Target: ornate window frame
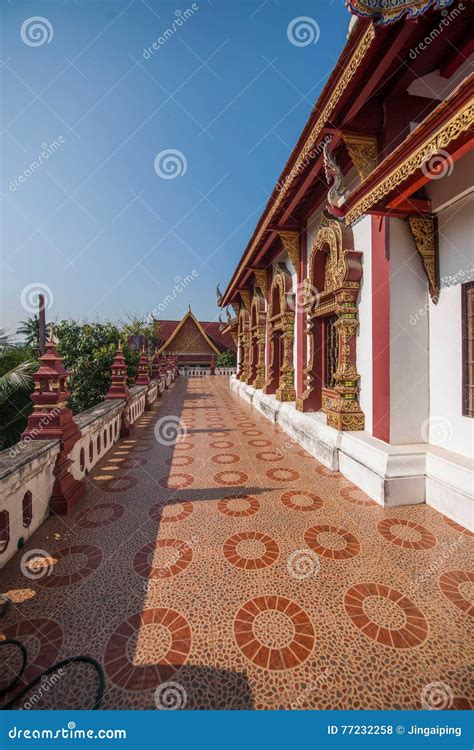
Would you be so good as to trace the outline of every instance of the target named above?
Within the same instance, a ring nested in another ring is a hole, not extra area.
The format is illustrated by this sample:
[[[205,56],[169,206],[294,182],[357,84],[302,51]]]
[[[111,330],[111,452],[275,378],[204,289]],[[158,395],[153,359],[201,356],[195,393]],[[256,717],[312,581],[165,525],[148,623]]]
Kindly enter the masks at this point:
[[[254,286],[250,312],[249,331],[249,353],[250,357],[249,366],[249,374],[247,382],[252,385],[257,389],[263,389],[265,385],[265,349],[266,327],[266,317],[265,300],[258,286]]]
[[[361,252],[354,250],[352,230],[329,214],[323,211],[320,226],[312,246],[309,262],[309,276],[304,283],[304,304],[307,315],[307,334],[309,341],[309,353],[307,366],[304,372],[304,391],[296,406],[298,410],[305,412],[322,410],[327,416],[327,424],[339,430],[364,430],[364,416],[358,401],[360,377],[356,368],[356,336],[358,325],[357,302],[362,274]],[[324,387],[322,372],[322,356],[324,319],[330,315],[337,315],[336,327],[338,336],[338,362],[335,374],[336,386],[331,389]]]
[[[296,399],[294,366],[293,360],[295,306],[295,295],[292,289],[292,277],[284,263],[278,263],[270,289],[268,317],[270,344],[270,361],[267,381],[264,389],[264,393],[274,393],[278,401],[292,401]],[[283,352],[281,361],[277,372],[275,352],[275,346],[281,335],[283,342]],[[277,295],[278,303],[278,310],[275,310],[274,297]]]

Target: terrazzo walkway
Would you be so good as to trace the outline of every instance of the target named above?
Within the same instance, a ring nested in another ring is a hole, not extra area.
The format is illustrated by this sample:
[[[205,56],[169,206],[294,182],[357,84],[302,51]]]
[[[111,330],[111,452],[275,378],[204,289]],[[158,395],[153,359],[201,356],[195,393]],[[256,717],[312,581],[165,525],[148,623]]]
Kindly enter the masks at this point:
[[[60,659],[88,654],[102,664],[106,680],[102,708],[273,708],[469,708],[474,589],[472,535],[425,505],[383,510],[341,475],[328,471],[231,391],[227,379],[215,377],[187,380],[181,377],[139,422],[131,438],[116,445],[88,476],[88,494],[70,517],[51,517],[0,573],[0,590],[14,600],[13,609],[0,622],[0,638],[19,638],[28,649],[26,681]],[[34,707],[90,708],[96,677],[86,664],[65,665],[59,679],[42,691]],[[48,563],[35,568],[34,555],[21,573],[21,557],[35,549],[46,550]],[[0,687],[18,667],[16,654],[0,667]],[[174,427],[180,419],[178,441],[172,446]]]

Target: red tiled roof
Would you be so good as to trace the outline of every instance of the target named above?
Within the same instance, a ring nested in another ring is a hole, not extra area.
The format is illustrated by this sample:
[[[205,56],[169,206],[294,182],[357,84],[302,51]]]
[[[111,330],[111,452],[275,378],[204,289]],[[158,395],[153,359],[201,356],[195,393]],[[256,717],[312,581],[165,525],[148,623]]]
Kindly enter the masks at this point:
[[[224,351],[228,349],[234,352],[236,351],[236,347],[231,335],[228,333],[224,334],[219,330],[220,322],[199,321],[206,334],[220,351]],[[159,326],[159,340],[158,344],[160,348],[170,337],[181,322],[180,320],[164,320],[158,319],[157,322]]]

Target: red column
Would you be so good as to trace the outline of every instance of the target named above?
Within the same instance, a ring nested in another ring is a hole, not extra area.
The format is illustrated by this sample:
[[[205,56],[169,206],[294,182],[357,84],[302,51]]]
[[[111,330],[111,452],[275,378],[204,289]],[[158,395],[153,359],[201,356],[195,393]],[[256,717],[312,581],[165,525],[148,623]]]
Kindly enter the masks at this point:
[[[373,216],[372,221],[372,356],[373,360],[372,371],[373,429],[373,436],[390,443],[390,282],[389,273],[390,269],[389,248],[389,219]]]
[[[304,390],[304,370],[306,366],[306,361],[307,353],[306,348],[307,344],[306,335],[306,314],[302,304],[303,298],[303,282],[306,277],[307,247],[307,235],[305,231],[300,234],[300,254],[299,267],[297,270],[298,277],[297,282],[296,305],[296,346],[297,356],[295,385],[297,398],[301,397]]]

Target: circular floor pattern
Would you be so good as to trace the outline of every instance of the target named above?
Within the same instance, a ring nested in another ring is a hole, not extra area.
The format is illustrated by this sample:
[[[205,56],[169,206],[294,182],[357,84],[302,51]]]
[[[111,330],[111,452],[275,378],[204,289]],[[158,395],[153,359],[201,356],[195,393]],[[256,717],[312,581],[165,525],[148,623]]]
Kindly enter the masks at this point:
[[[224,542],[223,549],[224,556],[230,564],[236,567],[247,570],[254,570],[266,568],[273,564],[279,558],[279,547],[275,540],[262,532],[256,531],[244,531],[233,535]]]
[[[323,465],[317,465],[315,468],[316,473],[321,476],[333,479],[341,479],[342,475],[337,471],[333,471],[329,469]]]
[[[441,591],[449,600],[455,606],[469,616],[474,616],[474,573],[469,571],[457,570],[445,572],[439,576],[439,587]]]
[[[169,475],[164,477],[160,478],[159,482],[160,486],[166,489],[182,489],[191,486],[194,482],[194,476],[190,474],[184,473],[170,473]]]
[[[354,625],[365,635],[383,645],[398,648],[412,648],[424,642],[428,635],[428,623],[422,612],[409,598],[390,587],[383,584],[371,583],[360,583],[348,589],[344,598],[344,605],[347,613]]]
[[[283,454],[278,451],[262,451],[256,453],[256,458],[262,461],[267,462],[272,462],[281,461],[283,458]]]
[[[474,536],[474,533],[454,521],[446,516],[442,516],[444,522],[449,526],[458,532],[463,534],[467,536]]]
[[[339,491],[340,496],[345,500],[357,505],[377,505],[377,503],[371,499],[366,497],[360,497],[362,490],[355,486],[350,486],[348,487],[342,487]]]
[[[49,572],[42,578],[37,579],[38,585],[45,587],[60,588],[68,586],[83,580],[89,576],[100,566],[103,556],[102,550],[98,547],[90,545],[75,545],[54,552],[50,555],[54,563]]]
[[[424,550],[429,549],[435,546],[437,541],[434,535],[427,529],[414,521],[400,518],[389,518],[381,520],[377,525],[377,528],[380,534],[388,541],[393,544],[407,549],[418,550]]]
[[[258,448],[263,448],[268,447],[272,445],[272,441],[271,440],[261,439],[253,439],[248,441],[248,445]]]
[[[82,528],[99,528],[110,525],[123,515],[125,509],[121,504],[110,502],[98,503],[93,506],[82,511],[77,517],[75,523]]]
[[[128,491],[137,485],[138,479],[128,474],[121,477],[119,476],[106,479],[101,479],[100,473],[94,477],[94,483],[97,488],[103,492],[116,494]]]
[[[215,483],[224,486],[243,485],[247,482],[249,478],[247,474],[241,471],[235,471],[230,470],[226,471],[221,471],[214,475],[214,479]]]
[[[220,453],[222,454],[217,454],[211,457],[212,462],[218,464],[223,465],[232,464],[236,463],[240,461],[239,455],[230,453]]]
[[[181,467],[191,465],[196,460],[192,456],[186,455],[180,456],[174,456],[171,458],[165,460],[165,464],[172,467]]]
[[[296,491],[286,491],[281,497],[282,503],[293,510],[302,511],[313,511],[319,509],[323,506],[323,500],[317,495],[311,492],[295,490]]]
[[[224,428],[223,429],[217,430],[209,431],[209,436],[214,438],[218,438],[222,437],[222,433],[224,433],[228,432],[228,430]]]
[[[143,546],[136,554],[133,562],[133,566],[136,572],[141,576],[148,579],[160,579],[172,577],[179,574],[187,568],[192,561],[193,555],[193,551],[190,545],[186,541],[179,539],[161,539]]]
[[[248,517],[253,515],[259,511],[260,505],[257,499],[249,495],[237,495],[219,500],[217,506],[218,511],[224,515],[235,518],[242,517]]]
[[[63,632],[61,626],[56,621],[45,618],[35,618],[28,620],[22,620],[1,630],[5,640],[15,639],[20,641],[26,648],[28,658],[27,665],[22,677],[22,683],[27,683],[56,662],[61,650],[63,641]]]
[[[223,450],[228,449],[232,447],[234,447],[235,444],[231,441],[227,440],[215,440],[210,443],[210,447],[217,449]]]
[[[183,451],[192,450],[195,448],[195,444],[189,441],[179,441],[179,439],[173,447],[173,451]]]
[[[287,468],[273,468],[266,471],[266,476],[272,480],[280,482],[295,481],[300,479],[300,475],[297,471]]]
[[[234,634],[237,645],[247,659],[257,666],[270,670],[281,670],[293,668],[303,663],[312,652],[315,642],[315,632],[309,617],[299,605],[284,597],[278,596],[259,596],[250,600],[239,609],[234,619]]]
[[[166,608],[145,609],[121,623],[109,639],[105,650],[104,659],[105,671],[112,682],[125,690],[140,691],[156,688],[158,684],[168,681],[187,660],[191,647],[191,629],[186,619],[177,611]]]
[[[344,529],[329,525],[319,525],[307,529],[304,534],[304,539],[309,548],[321,556],[335,560],[349,559],[359,554],[361,546],[357,538],[351,533]]]
[[[177,500],[168,505],[163,505],[159,503],[151,507],[149,511],[149,516],[154,520],[161,523],[176,523],[184,520],[192,514],[194,507],[192,503],[188,501]]]
[[[257,437],[263,434],[262,430],[252,429],[242,430],[242,434],[249,437]]]

